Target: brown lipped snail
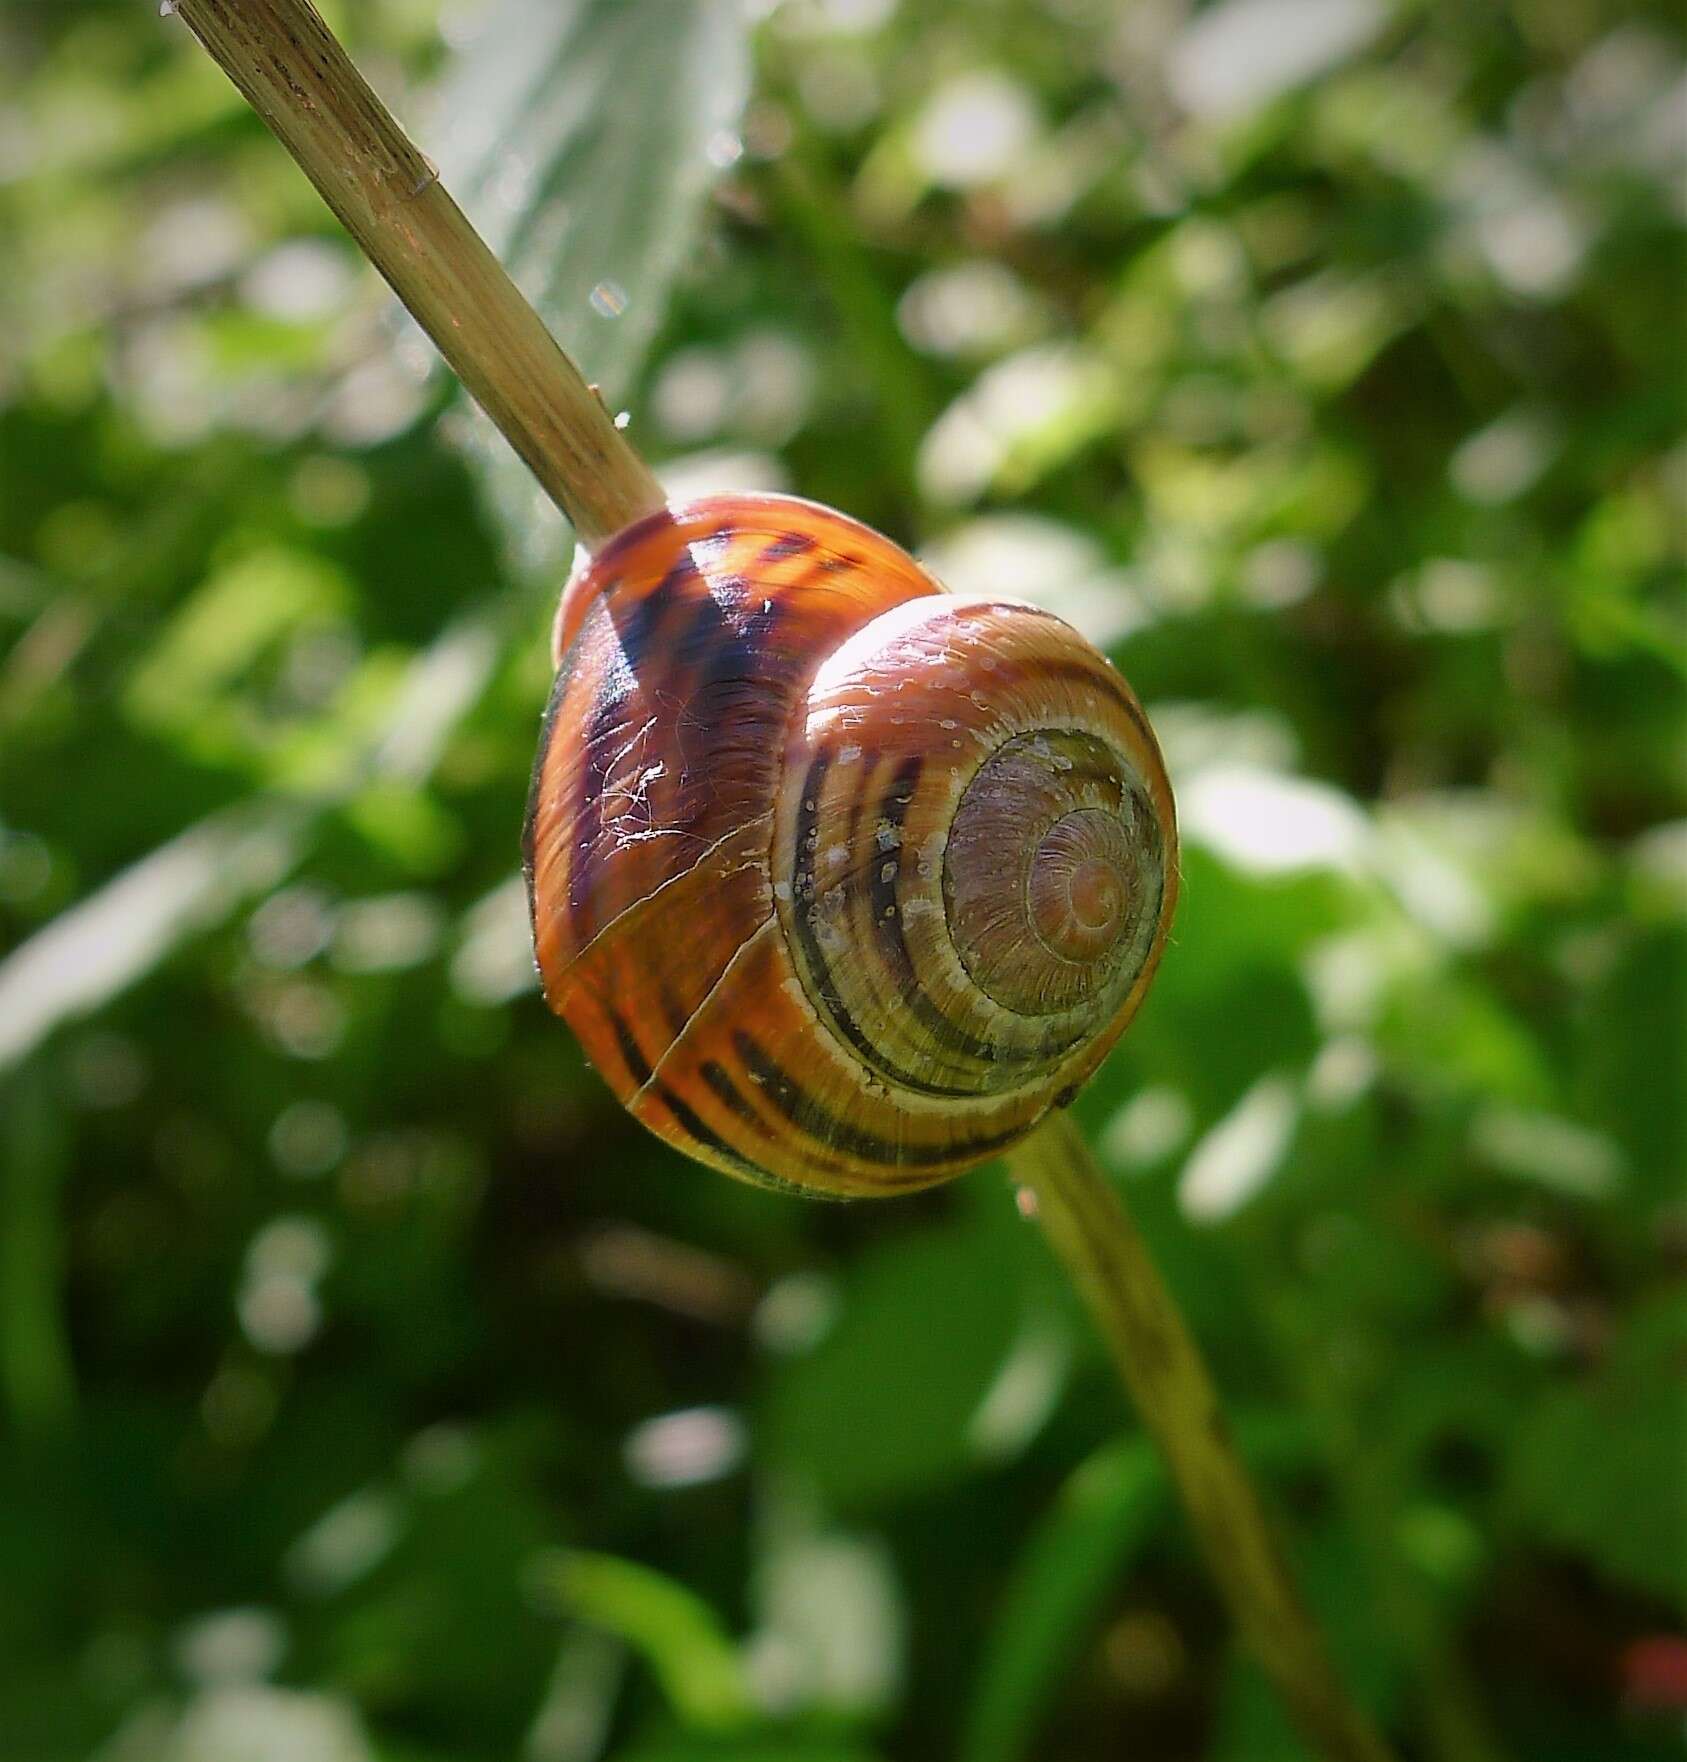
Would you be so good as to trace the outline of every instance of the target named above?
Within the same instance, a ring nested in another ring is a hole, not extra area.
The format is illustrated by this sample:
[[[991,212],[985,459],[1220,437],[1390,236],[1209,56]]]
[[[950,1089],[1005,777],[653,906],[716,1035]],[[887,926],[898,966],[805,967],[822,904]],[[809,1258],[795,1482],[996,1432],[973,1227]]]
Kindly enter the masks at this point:
[[[525,852],[536,949],[546,995],[629,1110],[686,1154],[731,1174],[845,1196],[905,1192],[954,1176],[1015,1144],[1091,1075],[1139,1006],[1156,968],[1176,900],[1177,848],[1172,798],[1158,747],[1136,698],[1106,657],[1054,613],[1018,601],[951,595],[891,541],[840,513],[783,495],[720,495],[659,510],[612,537],[569,582],[556,624],[557,671],[530,793]]]

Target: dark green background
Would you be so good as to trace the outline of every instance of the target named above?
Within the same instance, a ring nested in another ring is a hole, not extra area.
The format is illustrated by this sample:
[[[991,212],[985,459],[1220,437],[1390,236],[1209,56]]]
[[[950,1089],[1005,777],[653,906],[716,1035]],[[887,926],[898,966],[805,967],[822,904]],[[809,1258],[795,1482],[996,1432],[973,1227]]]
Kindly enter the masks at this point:
[[[0,1397],[0,1755],[8,1762],[596,1762],[932,1762],[1268,1762],[1301,1754],[1247,1667],[1105,1361],[997,1170],[905,1203],[827,1207],[742,1188],[681,1163],[621,1116],[533,991],[515,865],[564,533],[478,432],[302,180],[175,23],[141,1],[0,10]],[[653,458],[691,483],[778,483],[876,522],[962,586],[1035,592],[1107,642],[1163,731],[1186,819],[1185,899],[1157,991],[1078,1109],[1188,1307],[1358,1691],[1423,1762],[1635,1762],[1678,1754],[1683,1712],[1684,1026],[1682,54],[1674,7],[1361,1],[780,5],[758,23],[742,120],[739,29],[724,8],[379,1],[334,13],[354,53],[481,215]],[[499,83],[532,67],[539,102],[523,112]]]

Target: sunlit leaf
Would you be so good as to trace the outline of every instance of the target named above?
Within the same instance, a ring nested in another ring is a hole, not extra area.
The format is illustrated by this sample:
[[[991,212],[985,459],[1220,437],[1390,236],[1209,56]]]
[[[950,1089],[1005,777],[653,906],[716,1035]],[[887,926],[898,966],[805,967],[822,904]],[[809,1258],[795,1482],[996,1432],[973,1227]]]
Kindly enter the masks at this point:
[[[776,1460],[803,1474],[840,1504],[863,1504],[920,1491],[954,1478],[981,1455],[973,1428],[1007,1357],[1019,1324],[1012,1271],[999,1238],[980,1229],[929,1231],[882,1247],[861,1262],[847,1283],[838,1324],[811,1356],[791,1363],[774,1388],[766,1415],[766,1440]]]
[[[439,100],[441,174],[588,380],[600,386],[612,409],[621,408],[665,312],[671,286],[691,255],[703,197],[740,148],[734,131],[749,86],[745,19],[737,0],[499,0],[449,74]],[[524,468],[477,418],[475,450],[486,466],[492,501],[519,544],[532,545],[536,520],[549,547],[558,536]]]
[[[101,890],[67,911],[0,963],[0,1067],[17,1060],[65,1020],[100,1007],[147,973],[197,926],[216,921],[256,891],[275,882],[294,862],[304,814],[293,806],[232,809],[185,832],[131,866]]]

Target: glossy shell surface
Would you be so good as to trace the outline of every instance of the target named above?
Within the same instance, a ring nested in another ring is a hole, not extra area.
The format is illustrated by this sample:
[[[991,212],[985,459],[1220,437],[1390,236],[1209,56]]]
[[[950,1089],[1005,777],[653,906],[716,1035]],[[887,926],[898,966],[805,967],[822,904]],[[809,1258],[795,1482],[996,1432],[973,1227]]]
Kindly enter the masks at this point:
[[[893,543],[845,516],[789,497],[723,496],[671,508],[618,534],[568,586],[558,620],[559,665],[530,797],[526,852],[536,949],[547,997],[631,1112],[689,1155],[732,1174],[844,1195],[907,1191],[957,1174],[1009,1146],[1086,1080],[1136,1009],[1158,961],[1176,893],[1173,807],[1156,745],[1136,701],[1107,660],[1053,614],[1013,602],[950,596]]]

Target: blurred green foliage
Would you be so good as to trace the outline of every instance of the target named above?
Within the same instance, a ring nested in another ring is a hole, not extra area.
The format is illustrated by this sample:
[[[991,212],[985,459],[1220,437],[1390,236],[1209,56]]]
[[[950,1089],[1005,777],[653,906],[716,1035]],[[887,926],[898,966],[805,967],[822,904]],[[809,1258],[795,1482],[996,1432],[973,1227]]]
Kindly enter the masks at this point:
[[[1679,1754],[1687,1673],[1682,1169],[1687,857],[1683,723],[1682,40],[1672,6],[1431,0],[1012,1],[785,0],[743,35],[727,7],[383,0],[331,10],[358,59],[463,188],[673,485],[776,484],[837,504],[919,547],[954,585],[1042,597],[1111,647],[1163,730],[1187,827],[1185,904],[1156,995],[1080,1106],[1202,1335],[1354,1682],[1428,1762],[1635,1762]],[[901,1204],[829,1208],[744,1189],[680,1164],[619,1114],[534,993],[516,845],[566,533],[506,467],[302,180],[179,27],[132,0],[0,12],[0,1486],[0,1754],[9,1762],[492,1762],[1281,1759],[1300,1754],[1226,1628],[1165,1487],[1084,1323],[995,1173]]]

